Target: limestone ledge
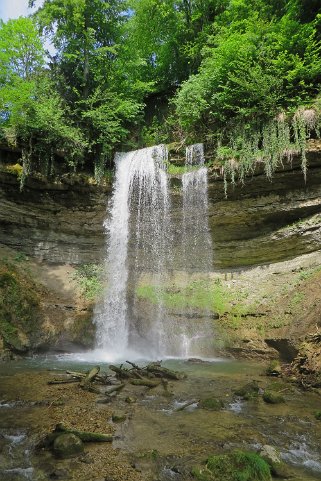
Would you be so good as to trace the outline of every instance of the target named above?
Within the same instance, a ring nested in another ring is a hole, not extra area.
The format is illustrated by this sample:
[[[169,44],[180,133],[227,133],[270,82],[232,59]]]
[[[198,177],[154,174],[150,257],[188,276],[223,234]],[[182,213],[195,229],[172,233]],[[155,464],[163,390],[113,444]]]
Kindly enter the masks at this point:
[[[308,172],[306,182],[300,168],[300,159],[295,158],[276,171],[271,181],[267,179],[261,165],[247,178],[244,184],[229,185],[227,195],[225,195],[222,175],[216,171],[209,172],[209,222],[213,243],[213,268],[232,268],[277,262],[318,250],[321,246],[321,151],[315,149],[308,153]],[[76,264],[100,262],[105,245],[105,236],[103,224],[106,214],[106,206],[111,194],[111,186],[103,187],[69,181],[50,183],[34,178],[28,179],[23,192],[19,191],[19,182],[13,174],[0,172],[0,244],[22,251],[48,263],[65,264]],[[181,246],[181,235],[182,199],[179,179],[171,179],[172,190],[172,214],[175,233],[173,247],[175,269],[181,269],[178,252]]]

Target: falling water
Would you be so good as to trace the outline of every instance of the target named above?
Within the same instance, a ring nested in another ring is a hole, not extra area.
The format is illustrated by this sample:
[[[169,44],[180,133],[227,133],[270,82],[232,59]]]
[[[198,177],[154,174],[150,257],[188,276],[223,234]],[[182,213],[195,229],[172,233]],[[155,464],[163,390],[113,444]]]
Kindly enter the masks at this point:
[[[188,271],[194,270],[199,271],[210,272],[212,265],[212,245],[208,222],[208,192],[207,169],[204,165],[204,157],[203,144],[196,144],[187,147],[186,152],[186,168],[187,172],[183,174],[182,180],[183,196],[183,231],[182,250],[184,257],[184,269]]]
[[[109,240],[106,261],[106,270],[108,274],[108,288],[102,305],[98,306],[94,321],[97,327],[96,334],[97,347],[106,353],[111,359],[122,358],[127,352],[130,347],[130,336],[135,337],[129,318],[128,301],[128,283],[137,277],[138,272],[147,269],[159,276],[165,268],[166,252],[166,231],[168,224],[167,220],[169,201],[166,172],[167,148],[161,145],[127,153],[118,154],[115,159],[116,167],[116,177],[113,194],[109,208],[109,218],[104,224]],[[129,240],[134,246],[134,262],[128,257]]]
[[[108,280],[108,286],[102,304],[96,308],[95,321],[97,328],[97,346],[107,359],[123,359],[127,356],[162,357],[169,356],[183,357],[201,354],[205,338],[211,338],[205,319],[206,315],[202,314],[202,319],[195,319],[195,312],[175,312],[167,307],[164,300],[169,284],[175,281],[175,274],[171,280],[174,268],[171,253],[173,248],[172,223],[170,216],[170,201],[166,169],[168,154],[165,146],[161,145],[132,152],[116,155],[116,176],[113,194],[108,209],[108,218],[105,224],[106,232],[109,239],[106,260],[106,269]],[[188,279],[189,273],[199,272],[204,277],[211,269],[211,243],[208,227],[207,177],[202,144],[197,144],[186,149],[186,172],[182,177],[183,208],[180,212],[182,221],[181,239],[182,243],[179,253]],[[149,301],[147,302],[137,294],[141,287],[149,292]]]
[[[186,148],[186,161],[185,165],[186,171],[182,177],[183,203],[182,250],[184,270],[188,274],[185,280],[189,281],[192,274],[196,277],[198,283],[206,283],[212,267],[212,244],[208,221],[208,192],[207,169],[204,165],[204,155],[203,144],[194,144]],[[188,357],[198,356],[202,353],[206,352],[206,344],[209,345],[209,350],[211,350],[211,340],[213,337],[213,322],[209,311],[204,309],[202,319],[197,322],[198,315],[190,308],[186,308],[185,313],[187,320],[183,331],[181,334],[181,355]]]

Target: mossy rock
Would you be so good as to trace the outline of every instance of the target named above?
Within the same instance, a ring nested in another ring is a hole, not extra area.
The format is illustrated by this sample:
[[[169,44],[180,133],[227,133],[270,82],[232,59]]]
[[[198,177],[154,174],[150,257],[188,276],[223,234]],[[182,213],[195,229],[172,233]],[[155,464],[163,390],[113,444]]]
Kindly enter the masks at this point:
[[[216,455],[209,457],[205,466],[193,468],[192,473],[195,478],[200,481],[271,481],[271,474],[269,465],[256,453],[239,451],[236,451],[228,454]]]
[[[285,400],[283,396],[277,392],[266,390],[263,395],[263,399],[266,403],[271,404],[278,404],[285,403]]]
[[[24,353],[29,349],[30,345],[27,338],[25,334],[10,323],[0,318],[0,334],[3,339],[5,345],[15,351],[19,353]]]
[[[320,420],[321,420],[321,411],[316,411],[314,414],[315,419]]]
[[[217,411],[221,410],[224,406],[224,404],[222,400],[212,397],[208,397],[210,398],[203,399],[200,401],[199,406],[200,407],[207,410]]]
[[[0,336],[3,338],[5,347],[18,352],[25,352],[29,349],[32,342],[30,338],[37,338],[39,335],[40,312],[39,307],[39,294],[35,285],[28,274],[19,270],[12,264],[0,261]]]
[[[249,400],[258,398],[259,393],[260,389],[258,384],[257,381],[253,381],[249,383],[248,383],[234,392],[235,395],[240,397],[245,400]]]
[[[115,423],[121,423],[127,420],[127,415],[123,413],[113,413],[112,416],[112,421]]]
[[[273,360],[269,365],[266,370],[266,375],[269,376],[274,376],[276,377],[281,376],[282,372],[281,365],[279,361],[280,360]]]
[[[260,453],[259,453],[262,458],[269,464],[272,475],[278,478],[282,478],[286,479],[292,477],[293,474],[289,467],[282,461],[279,451],[275,447],[268,445],[264,445]]]
[[[56,456],[63,459],[68,458],[74,457],[80,455],[84,450],[83,443],[80,438],[75,435],[71,433],[66,433],[58,436],[54,441],[53,446],[53,450]]]

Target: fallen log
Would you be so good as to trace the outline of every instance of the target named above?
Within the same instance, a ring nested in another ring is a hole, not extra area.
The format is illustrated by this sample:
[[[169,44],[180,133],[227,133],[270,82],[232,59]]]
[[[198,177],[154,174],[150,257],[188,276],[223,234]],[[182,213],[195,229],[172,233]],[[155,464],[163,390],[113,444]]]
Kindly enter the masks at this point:
[[[186,374],[170,370],[170,369],[163,367],[162,367],[157,363],[151,363],[153,364],[149,364],[146,368],[147,371],[152,373],[158,377],[163,377],[169,379],[177,380],[181,380],[186,378]]]
[[[95,366],[95,367],[91,369],[82,382],[81,385],[83,387],[87,385],[88,386],[95,378],[99,372],[100,371],[100,367],[99,366]]]
[[[77,372],[71,371],[66,371],[66,373],[76,378],[77,378],[81,379],[86,377],[86,373]]]
[[[193,401],[189,401],[184,404],[178,408],[174,410],[174,412],[178,412],[182,411],[188,407],[194,404],[199,402],[201,400],[191,400]]]
[[[114,436],[105,434],[92,432],[83,431],[79,431],[74,429],[69,429],[65,427],[62,423],[58,423],[60,424],[57,424],[53,433],[54,434],[60,435],[62,433],[68,433],[73,434],[77,436],[84,442],[111,442],[113,441],[113,437]]]
[[[117,377],[124,379],[129,379],[133,377],[133,374],[128,370],[121,367],[113,366],[115,365],[110,365],[109,368],[112,371],[116,373]]]
[[[149,388],[154,388],[160,385],[161,383],[161,381],[153,380],[145,378],[143,379],[132,379],[129,381],[131,385],[145,386]]]
[[[116,393],[122,390],[125,386],[125,384],[123,383],[121,384],[120,384],[116,386],[115,386],[104,393],[105,394],[110,396],[112,393],[116,392]]]
[[[79,380],[83,380],[89,374],[87,373],[78,372],[72,371],[66,371],[66,375],[67,374]],[[102,374],[97,374],[95,377],[95,381],[99,382],[103,384],[108,384],[110,380],[109,376],[106,376],[108,375],[104,373]]]
[[[53,379],[55,380],[48,381],[47,384],[50,385],[64,384],[75,383],[79,382],[79,380],[77,379],[63,379],[57,380],[59,379]]]

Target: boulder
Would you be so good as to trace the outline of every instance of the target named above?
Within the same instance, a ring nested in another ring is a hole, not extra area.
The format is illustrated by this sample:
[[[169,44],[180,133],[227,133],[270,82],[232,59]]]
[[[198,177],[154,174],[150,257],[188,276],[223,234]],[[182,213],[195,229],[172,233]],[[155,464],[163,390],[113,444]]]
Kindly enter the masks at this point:
[[[263,395],[263,399],[266,403],[271,404],[277,404],[284,403],[285,401],[284,397],[279,393],[277,392],[266,390]]]
[[[77,456],[83,453],[84,449],[83,443],[80,438],[73,434],[69,433],[65,433],[58,436],[54,441],[53,446],[53,450],[56,456],[63,459]]]

